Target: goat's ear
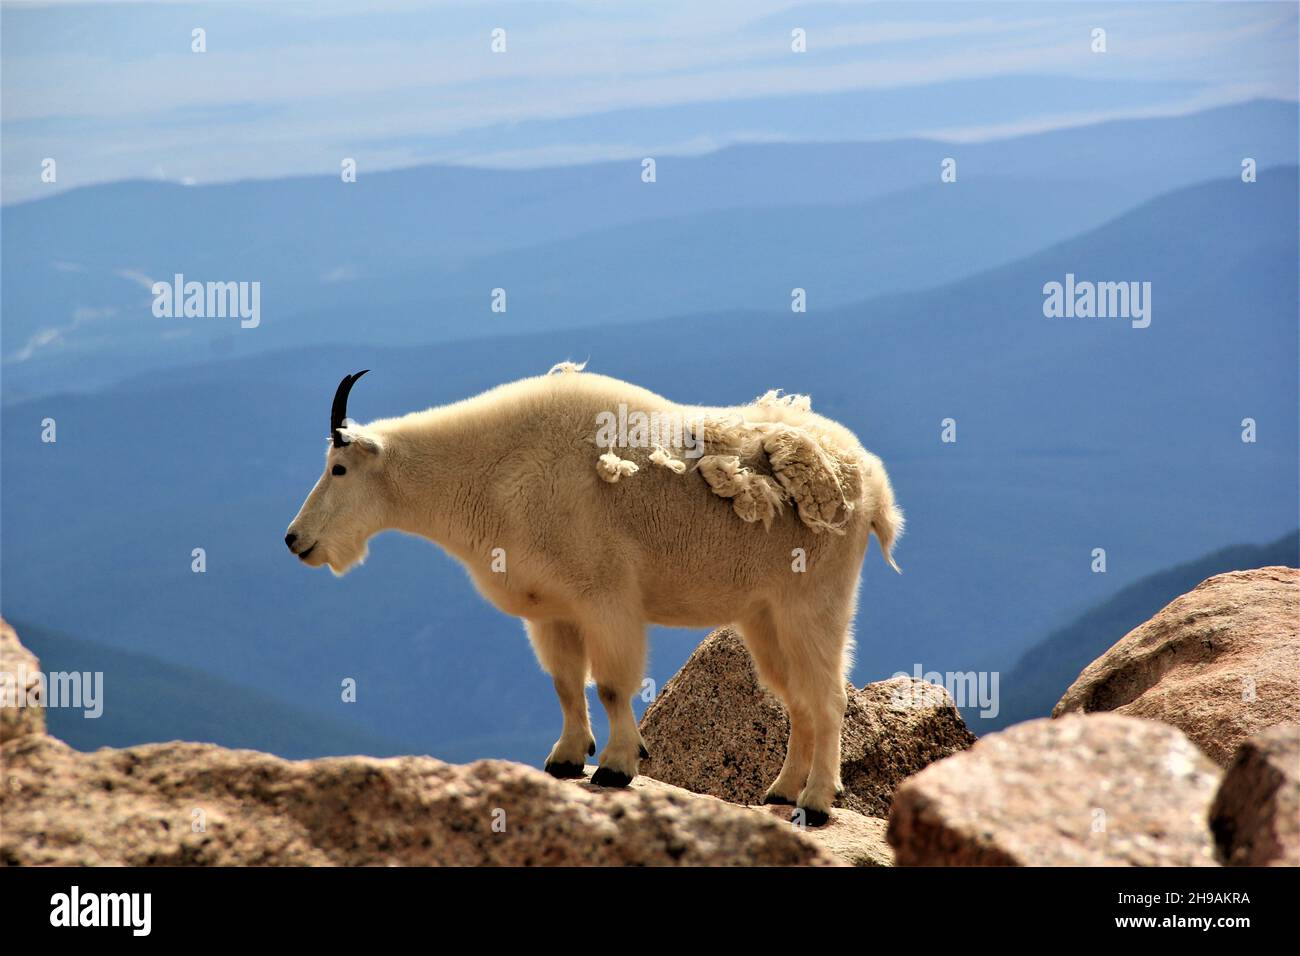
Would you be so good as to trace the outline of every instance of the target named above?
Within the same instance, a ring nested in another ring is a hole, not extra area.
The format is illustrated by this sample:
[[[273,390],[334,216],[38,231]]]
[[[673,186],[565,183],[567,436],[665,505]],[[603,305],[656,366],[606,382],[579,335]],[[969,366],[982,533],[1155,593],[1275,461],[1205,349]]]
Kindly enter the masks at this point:
[[[359,426],[351,424],[346,427],[339,429],[339,433],[345,445],[356,449],[367,454],[378,456],[383,452],[383,444],[381,439],[371,432]]]

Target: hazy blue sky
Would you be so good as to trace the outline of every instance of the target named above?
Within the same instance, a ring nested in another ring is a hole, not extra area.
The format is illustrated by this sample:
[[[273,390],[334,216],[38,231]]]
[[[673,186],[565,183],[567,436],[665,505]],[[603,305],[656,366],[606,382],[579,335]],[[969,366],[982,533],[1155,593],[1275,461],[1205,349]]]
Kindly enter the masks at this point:
[[[1012,3],[792,4],[769,0],[425,3],[373,0],[362,2],[3,4],[3,183],[6,202],[86,183],[131,178],[209,181],[337,171],[341,156],[357,157],[363,171],[435,161],[520,166],[708,150],[737,141],[889,138],[911,134],[980,139],[1110,117],[1179,112],[1260,96],[1296,97],[1297,9],[1295,4],[1168,2],[1133,4]],[[47,156],[59,161],[57,187],[39,182],[40,161]],[[507,53],[490,52],[490,32],[498,26],[507,30]],[[791,29],[807,30],[808,53],[790,52]],[[1107,29],[1107,54],[1091,53],[1090,32]],[[191,53],[191,29],[206,29],[207,53]],[[814,94],[831,108],[809,109]]]

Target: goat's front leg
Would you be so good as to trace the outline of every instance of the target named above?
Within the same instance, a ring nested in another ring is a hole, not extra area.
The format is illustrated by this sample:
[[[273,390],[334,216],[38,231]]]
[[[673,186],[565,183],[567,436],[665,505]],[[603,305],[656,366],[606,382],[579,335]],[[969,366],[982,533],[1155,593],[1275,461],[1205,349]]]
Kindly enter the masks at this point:
[[[595,740],[591,731],[585,689],[588,667],[586,652],[577,626],[566,622],[528,621],[526,625],[530,640],[541,665],[552,677],[563,713],[563,729],[560,737],[553,747],[545,763],[545,772],[560,778],[582,777],[584,773],[585,758],[595,753]]]
[[[599,759],[599,766],[592,778],[592,784],[613,787],[626,787],[638,773],[640,760],[648,756],[633,713],[631,702],[643,679],[646,656],[645,624],[614,614],[584,622],[582,633],[598,695],[607,712],[610,728],[610,738]]]

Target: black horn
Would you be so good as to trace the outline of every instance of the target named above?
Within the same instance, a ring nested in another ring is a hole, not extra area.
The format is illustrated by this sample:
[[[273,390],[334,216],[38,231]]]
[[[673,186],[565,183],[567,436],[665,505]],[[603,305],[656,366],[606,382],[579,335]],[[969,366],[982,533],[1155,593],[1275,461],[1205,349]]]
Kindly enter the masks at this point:
[[[347,401],[353,385],[370,370],[364,370],[353,375],[346,375],[340,383],[334,398],[331,413],[331,431],[334,447],[342,447],[346,444],[342,439],[340,430],[347,415]]]

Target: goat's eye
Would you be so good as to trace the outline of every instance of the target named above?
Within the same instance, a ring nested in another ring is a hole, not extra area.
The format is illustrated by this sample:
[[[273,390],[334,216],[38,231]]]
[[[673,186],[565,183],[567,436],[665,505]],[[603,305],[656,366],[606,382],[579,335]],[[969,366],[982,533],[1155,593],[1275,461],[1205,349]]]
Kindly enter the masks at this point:
[[[346,467],[340,464],[335,464],[332,469],[332,474],[336,476],[341,476],[346,474]]]

